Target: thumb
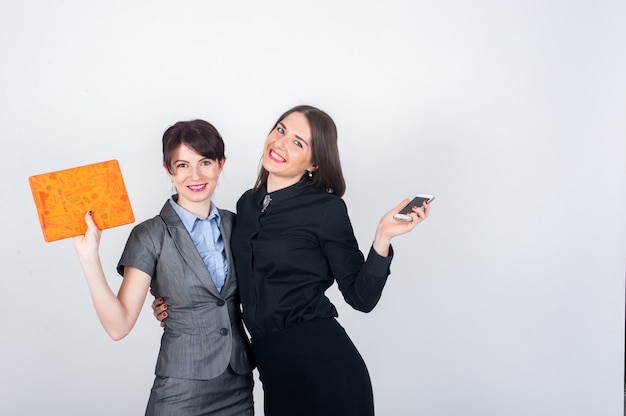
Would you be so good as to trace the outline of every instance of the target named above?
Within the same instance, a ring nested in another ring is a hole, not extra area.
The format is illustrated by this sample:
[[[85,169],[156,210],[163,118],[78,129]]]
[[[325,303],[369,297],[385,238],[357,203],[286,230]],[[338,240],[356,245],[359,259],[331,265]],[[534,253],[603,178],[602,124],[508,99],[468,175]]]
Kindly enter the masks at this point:
[[[85,215],[85,221],[88,227],[88,229],[98,229],[98,228],[93,219],[93,211],[89,210]]]

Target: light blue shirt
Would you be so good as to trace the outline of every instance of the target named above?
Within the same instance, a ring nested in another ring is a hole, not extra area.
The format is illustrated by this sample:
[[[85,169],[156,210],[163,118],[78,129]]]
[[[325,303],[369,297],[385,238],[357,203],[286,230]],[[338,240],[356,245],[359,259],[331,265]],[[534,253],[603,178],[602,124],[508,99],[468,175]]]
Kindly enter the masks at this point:
[[[208,218],[204,219],[188,211],[179,205],[171,198],[170,203],[190,235],[209,272],[218,291],[222,290],[228,270],[228,264],[225,253],[223,240],[219,228],[220,220],[219,213],[216,206],[211,202],[211,208]]]

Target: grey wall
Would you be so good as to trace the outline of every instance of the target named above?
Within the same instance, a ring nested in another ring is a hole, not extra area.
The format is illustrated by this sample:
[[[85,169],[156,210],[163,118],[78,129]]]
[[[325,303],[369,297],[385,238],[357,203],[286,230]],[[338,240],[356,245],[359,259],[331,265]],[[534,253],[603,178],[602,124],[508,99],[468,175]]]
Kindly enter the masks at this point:
[[[26,177],[31,175],[115,158],[120,161],[137,220],[155,215],[169,194],[170,184],[160,165],[160,137],[167,126],[180,119],[205,118],[218,126],[227,142],[228,162],[214,200],[223,208],[233,209],[238,196],[253,184],[264,137],[282,110],[307,102],[327,110],[337,122],[348,191],[345,197],[361,247],[367,251],[378,218],[404,198],[422,192],[436,194],[431,217],[412,234],[397,238],[390,280],[378,308],[366,315],[348,309],[333,288],[329,293],[340,309],[340,318],[367,361],[373,381],[379,415],[480,416],[621,415],[622,409],[624,326],[624,266],[626,243],[626,78],[626,4],[622,1],[359,1],[125,1],[95,2],[67,1],[0,1],[0,130],[3,160],[0,248],[0,406],[2,414],[141,415],[148,395],[161,331],[147,306],[131,336],[118,343],[109,340],[97,320],[70,240],[44,243]],[[132,225],[104,231],[101,252],[112,287],[120,285],[114,267]],[[257,383],[258,415],[263,397]]]

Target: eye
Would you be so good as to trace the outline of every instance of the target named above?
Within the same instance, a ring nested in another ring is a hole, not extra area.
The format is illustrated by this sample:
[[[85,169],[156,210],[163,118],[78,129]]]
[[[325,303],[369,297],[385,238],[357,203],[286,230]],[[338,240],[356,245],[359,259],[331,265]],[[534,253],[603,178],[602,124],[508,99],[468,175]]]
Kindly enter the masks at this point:
[[[298,140],[294,140],[293,143],[297,146],[301,148],[303,148],[303,144]]]
[[[208,159],[207,160],[203,160],[201,163],[202,166],[208,166],[212,165],[212,161]]]
[[[186,168],[188,165],[185,163],[179,162],[181,163],[179,163],[174,166],[178,169],[182,168]]]
[[[276,129],[280,134],[284,134],[285,132],[283,128],[279,126],[278,125]]]

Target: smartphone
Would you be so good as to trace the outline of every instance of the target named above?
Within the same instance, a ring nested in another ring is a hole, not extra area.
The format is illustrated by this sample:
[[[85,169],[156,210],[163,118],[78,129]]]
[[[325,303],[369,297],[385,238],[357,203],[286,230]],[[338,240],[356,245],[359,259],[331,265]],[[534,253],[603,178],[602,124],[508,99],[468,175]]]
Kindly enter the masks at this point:
[[[434,199],[434,195],[424,194],[419,194],[414,198],[404,207],[396,214],[394,216],[395,219],[406,221],[412,221],[412,218],[407,214],[413,212],[412,208],[413,206],[422,207],[425,201],[431,203]]]

